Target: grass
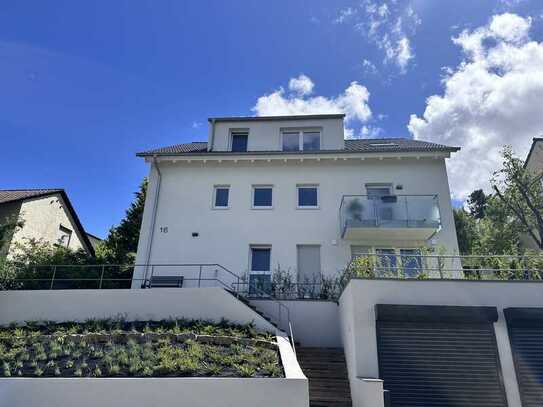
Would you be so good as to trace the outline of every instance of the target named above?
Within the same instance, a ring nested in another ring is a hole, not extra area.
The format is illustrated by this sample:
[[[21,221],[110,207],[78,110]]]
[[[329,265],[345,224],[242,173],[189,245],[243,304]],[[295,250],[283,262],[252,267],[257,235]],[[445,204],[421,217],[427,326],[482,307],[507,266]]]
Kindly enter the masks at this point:
[[[0,327],[0,376],[7,377],[284,377],[277,348],[258,341],[274,341],[270,334],[257,332],[252,325],[233,325],[223,321],[217,324],[201,321],[172,320],[164,321],[129,322],[118,320],[57,323],[31,323],[21,327]],[[174,335],[186,333],[210,336],[229,336],[235,338],[226,344],[209,343]],[[155,335],[142,337],[137,341],[118,334],[123,333],[154,333]],[[241,338],[255,341],[240,341]],[[75,334],[83,335],[76,338]],[[103,335],[90,335],[98,333]]]

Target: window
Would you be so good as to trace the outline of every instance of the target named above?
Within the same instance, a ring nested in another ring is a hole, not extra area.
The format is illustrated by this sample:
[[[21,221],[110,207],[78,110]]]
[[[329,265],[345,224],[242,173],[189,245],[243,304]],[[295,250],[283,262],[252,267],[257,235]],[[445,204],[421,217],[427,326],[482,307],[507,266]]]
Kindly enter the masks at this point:
[[[417,278],[422,270],[422,264],[421,253],[420,249],[400,249],[400,253],[401,261],[404,273],[406,278]]]
[[[370,254],[370,247],[357,245],[352,245],[351,248],[351,260],[353,260],[359,257],[361,257],[366,256]]]
[[[227,209],[229,206],[229,191],[230,187],[226,185],[223,185],[214,187],[213,206],[216,209]]]
[[[271,247],[264,247],[253,246],[251,249],[251,272],[271,272]]]
[[[283,151],[316,151],[320,150],[320,132],[312,130],[313,131],[291,131],[282,131],[282,147]]]
[[[256,296],[262,296],[268,294],[271,289],[271,247],[267,246],[250,246],[250,264],[249,287],[249,294]]]
[[[232,132],[231,137],[231,151],[234,152],[245,152],[247,151],[248,139],[248,133],[246,132]]]
[[[252,201],[252,207],[255,209],[267,209],[272,208],[272,195],[273,195],[271,186],[253,186]]]
[[[283,151],[299,151],[300,147],[299,146],[299,132],[284,132],[283,135]]]
[[[297,185],[298,197],[298,208],[318,208],[319,205],[318,200],[318,185]]]
[[[383,184],[381,185],[366,185],[366,192],[367,190],[368,199],[380,199],[384,196],[388,196],[391,195],[391,185],[387,184]]]
[[[377,222],[393,221],[395,208],[397,208],[397,198],[391,195],[392,186],[389,184],[376,184],[372,185],[366,185],[366,189],[368,198],[373,204],[373,212]]]
[[[399,144],[391,142],[386,142],[384,143],[369,143],[370,146],[375,147],[399,147]]]
[[[391,249],[387,248],[386,249],[378,248],[375,250],[376,254],[376,275],[379,277],[384,277],[391,276],[392,272],[395,275],[397,271],[397,258],[396,254],[395,249]]]
[[[316,151],[320,150],[320,133],[318,132],[304,132],[303,135],[303,150],[306,151]]]
[[[59,246],[68,247],[69,247],[70,239],[71,241],[72,230],[61,225],[59,225],[58,244]]]

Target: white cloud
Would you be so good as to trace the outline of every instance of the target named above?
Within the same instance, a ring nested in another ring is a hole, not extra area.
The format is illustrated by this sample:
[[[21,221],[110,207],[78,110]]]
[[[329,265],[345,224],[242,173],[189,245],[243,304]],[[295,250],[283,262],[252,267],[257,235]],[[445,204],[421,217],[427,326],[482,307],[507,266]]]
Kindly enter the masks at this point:
[[[356,29],[363,33],[369,41],[379,48],[384,54],[383,62],[386,64],[393,64],[397,66],[401,73],[405,73],[410,63],[415,57],[411,41],[411,37],[415,34],[417,28],[422,22],[420,18],[411,6],[394,0],[390,0],[380,3],[373,0],[364,0],[361,7],[363,11],[362,15],[358,18],[355,25]]]
[[[504,6],[509,8],[517,6],[521,3],[525,1],[526,0],[499,0],[500,3]]]
[[[338,17],[333,22],[339,24],[343,23],[356,13],[356,10],[351,7],[349,7],[339,10],[339,12]]]
[[[303,96],[311,94],[314,88],[314,84],[310,78],[303,74],[301,74],[296,78],[291,78],[288,85],[290,90],[297,93],[298,95]]]
[[[334,97],[315,96],[311,96],[307,93],[300,93],[297,87],[291,87],[293,79],[299,80],[301,76],[300,77],[289,80],[289,91],[280,88],[269,94],[259,97],[255,105],[252,109],[257,116],[297,115],[310,114],[322,114],[345,113],[346,124],[365,123],[371,119],[372,113],[368,103],[370,94],[366,87],[355,81],[351,82],[347,88],[340,94]],[[345,131],[346,136],[354,134],[353,129],[347,128]],[[310,78],[306,77],[311,84],[311,91],[314,85]]]
[[[378,70],[374,63],[367,59],[363,59],[362,62],[362,69],[365,74],[374,75],[378,74]]]
[[[483,187],[488,190],[490,175],[501,165],[500,150],[508,143],[522,158],[527,152],[533,137],[543,134],[543,44],[529,39],[530,19],[507,13],[493,16],[488,24],[472,31],[464,31],[453,41],[461,47],[465,57],[464,61],[456,68],[448,71],[443,79],[444,89],[443,95],[433,95],[427,99],[427,105],[422,118],[412,114],[408,127],[416,138],[462,147],[461,151],[453,155],[449,163],[449,174],[453,197],[463,200],[472,190]]]
[[[202,123],[200,122],[194,121],[192,124],[192,128],[196,129],[197,128],[201,127]]]

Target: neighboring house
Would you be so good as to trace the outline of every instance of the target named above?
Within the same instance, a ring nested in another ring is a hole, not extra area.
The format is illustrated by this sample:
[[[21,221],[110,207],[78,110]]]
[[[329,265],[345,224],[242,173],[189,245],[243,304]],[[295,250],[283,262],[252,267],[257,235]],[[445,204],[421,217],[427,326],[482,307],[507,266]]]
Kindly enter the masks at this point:
[[[535,174],[543,174],[543,137],[534,137],[532,143],[532,145],[525,161],[525,168],[526,168]],[[529,249],[539,251],[541,250],[536,243],[529,234],[526,234],[521,237],[521,242],[523,246]]]
[[[76,250],[83,249],[90,255],[94,255],[94,249],[70,202],[66,193],[63,189],[22,189],[20,190],[0,190],[0,219],[3,223],[7,219],[18,219],[23,222],[23,226],[16,231],[4,246],[0,254],[9,256],[15,249],[17,243],[24,243],[29,239],[34,239]]]
[[[137,264],[217,263],[238,275],[246,274],[253,283],[268,284],[275,269],[290,270],[300,283],[319,280],[321,276],[334,276],[358,255],[369,253],[380,255],[393,265],[408,261],[414,272],[421,267],[420,261],[413,257],[421,254],[421,248],[438,249],[449,254],[459,254],[451,204],[445,160],[460,148],[409,139],[372,139],[344,140],[344,114],[302,116],[209,118],[209,141],[181,144],[139,153],[151,166],[148,191],[137,254]],[[148,268],[138,268],[135,273],[134,287],[138,286],[148,273]]]
[[[104,240],[100,238],[87,232],[86,234],[94,250],[96,250],[98,244]]]

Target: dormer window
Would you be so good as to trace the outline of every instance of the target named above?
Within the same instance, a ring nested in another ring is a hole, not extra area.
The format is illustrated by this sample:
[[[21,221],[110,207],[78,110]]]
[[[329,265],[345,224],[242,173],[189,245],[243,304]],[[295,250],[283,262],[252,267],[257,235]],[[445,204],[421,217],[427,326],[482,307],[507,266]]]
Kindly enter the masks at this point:
[[[234,152],[247,152],[248,138],[248,132],[244,131],[237,131],[231,133],[231,151]]]
[[[316,130],[284,130],[282,133],[282,151],[316,151],[320,150],[321,140],[321,135],[320,131]]]

